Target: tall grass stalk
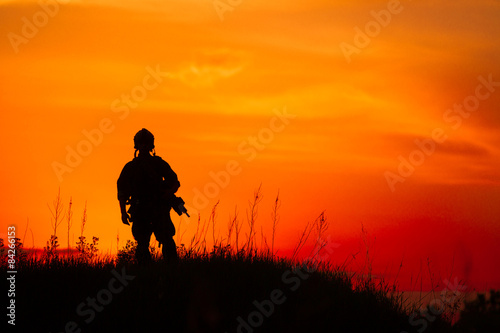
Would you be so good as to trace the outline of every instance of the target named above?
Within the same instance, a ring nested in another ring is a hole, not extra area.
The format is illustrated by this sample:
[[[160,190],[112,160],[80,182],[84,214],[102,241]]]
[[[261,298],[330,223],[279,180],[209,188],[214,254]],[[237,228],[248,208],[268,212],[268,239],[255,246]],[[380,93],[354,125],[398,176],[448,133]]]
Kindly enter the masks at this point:
[[[67,217],[67,254],[70,255],[70,247],[71,249],[70,242],[70,231],[72,224],[72,220],[71,222],[72,216],[72,198],[70,197],[69,205],[68,210],[66,215]]]
[[[256,221],[258,214],[258,204],[262,201],[261,186],[260,184],[258,188],[254,193],[253,199],[249,203],[249,211],[247,211],[247,221],[249,228],[249,232],[247,237],[247,241],[245,245],[245,250],[248,254],[253,251],[255,246],[255,233],[256,235],[255,227]]]
[[[278,209],[280,208],[281,204],[279,197],[279,192],[278,190],[272,209],[271,217],[272,225],[272,234],[271,251],[271,255],[273,256],[275,255],[274,248],[275,239],[276,233],[276,229],[279,222],[280,216],[279,218]]]
[[[48,205],[49,210],[52,216],[51,224],[53,231],[53,236],[57,237],[57,228],[63,221],[64,213],[64,209],[62,201],[60,194],[60,189],[59,187],[58,192],[58,193],[56,197],[53,202],[52,207]]]

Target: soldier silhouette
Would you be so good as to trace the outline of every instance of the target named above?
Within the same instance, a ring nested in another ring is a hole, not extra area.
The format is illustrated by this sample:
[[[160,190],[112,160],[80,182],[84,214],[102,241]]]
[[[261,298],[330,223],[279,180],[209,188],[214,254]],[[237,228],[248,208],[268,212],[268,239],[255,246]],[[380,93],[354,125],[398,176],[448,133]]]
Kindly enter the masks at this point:
[[[134,137],[134,159],[125,165],[117,181],[118,197],[121,213],[121,221],[128,226],[132,221],[132,234],[137,243],[135,257],[140,265],[151,261],[151,255],[149,249],[150,238],[153,233],[162,247],[163,258],[167,261],[173,261],[177,260],[176,244],[173,238],[175,234],[175,228],[170,217],[170,209],[173,208],[180,215],[187,212],[184,206],[184,201],[175,195],[180,185],[177,176],[168,163],[155,154],[154,135],[143,127]],[[126,206],[130,205],[128,212]]]

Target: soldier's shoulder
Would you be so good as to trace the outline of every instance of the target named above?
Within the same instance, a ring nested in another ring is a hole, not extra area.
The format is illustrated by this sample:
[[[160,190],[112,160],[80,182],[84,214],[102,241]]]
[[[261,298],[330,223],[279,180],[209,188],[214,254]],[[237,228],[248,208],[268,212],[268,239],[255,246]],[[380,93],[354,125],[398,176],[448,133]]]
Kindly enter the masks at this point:
[[[154,156],[153,157],[154,161],[157,163],[168,163],[161,157],[156,155]]]
[[[136,156],[135,158],[130,161],[126,163],[125,167],[130,167],[135,165],[136,163],[137,165],[138,159]]]
[[[126,163],[123,168],[120,175],[121,178],[128,177],[133,173],[134,173],[135,168],[135,164],[133,161],[133,160]]]
[[[159,156],[153,156],[155,157],[155,161],[158,166],[160,166],[163,170],[167,169],[171,170],[172,169],[169,163],[164,160]]]
[[[125,166],[124,165],[124,169],[133,169],[140,168],[142,163],[141,162],[139,158],[140,157],[134,157],[131,161],[127,162]]]

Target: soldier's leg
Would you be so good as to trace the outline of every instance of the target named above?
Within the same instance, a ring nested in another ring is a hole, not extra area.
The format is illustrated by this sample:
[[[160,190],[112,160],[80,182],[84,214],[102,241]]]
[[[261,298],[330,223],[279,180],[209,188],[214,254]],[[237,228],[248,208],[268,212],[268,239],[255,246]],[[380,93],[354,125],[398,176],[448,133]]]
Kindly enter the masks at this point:
[[[162,244],[162,250],[163,258],[167,261],[174,261],[178,259],[177,250],[176,244],[173,238],[175,234],[175,228],[171,220],[170,215],[170,209],[166,210],[162,210],[153,223],[153,228],[156,239]]]
[[[135,254],[135,258],[139,264],[145,264],[151,261],[151,255],[149,250],[149,246],[150,238],[152,233],[152,229],[151,224],[147,223],[141,223],[145,221],[134,221],[132,227],[132,233],[134,238],[137,242],[137,246]]]
[[[162,243],[162,250],[163,258],[168,262],[177,261],[178,259],[177,249],[176,244],[172,237],[171,237]]]

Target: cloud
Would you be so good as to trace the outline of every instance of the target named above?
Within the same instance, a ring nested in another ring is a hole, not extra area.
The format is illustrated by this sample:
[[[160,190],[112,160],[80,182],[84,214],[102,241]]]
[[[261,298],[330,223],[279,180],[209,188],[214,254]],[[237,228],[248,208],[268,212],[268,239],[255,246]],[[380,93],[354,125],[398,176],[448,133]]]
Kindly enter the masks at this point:
[[[438,151],[444,154],[455,155],[467,157],[487,157],[491,156],[491,151],[483,146],[476,143],[466,141],[458,140],[448,140],[439,145]]]
[[[435,143],[435,152],[438,154],[442,154],[467,157],[488,157],[492,155],[491,149],[487,147],[489,143],[476,140],[472,140],[456,139],[449,136],[443,143]],[[392,133],[380,134],[376,135],[381,138],[381,141],[385,147],[392,147],[394,148],[393,152],[398,152],[402,154],[413,150],[417,148],[415,141],[421,142],[430,140],[430,136],[425,136],[409,133],[396,133]]]
[[[196,52],[193,60],[183,65],[173,76],[184,83],[194,87],[204,87],[214,85],[217,81],[231,77],[242,71],[248,62],[244,53],[239,51],[222,48],[220,49],[205,49]]]

